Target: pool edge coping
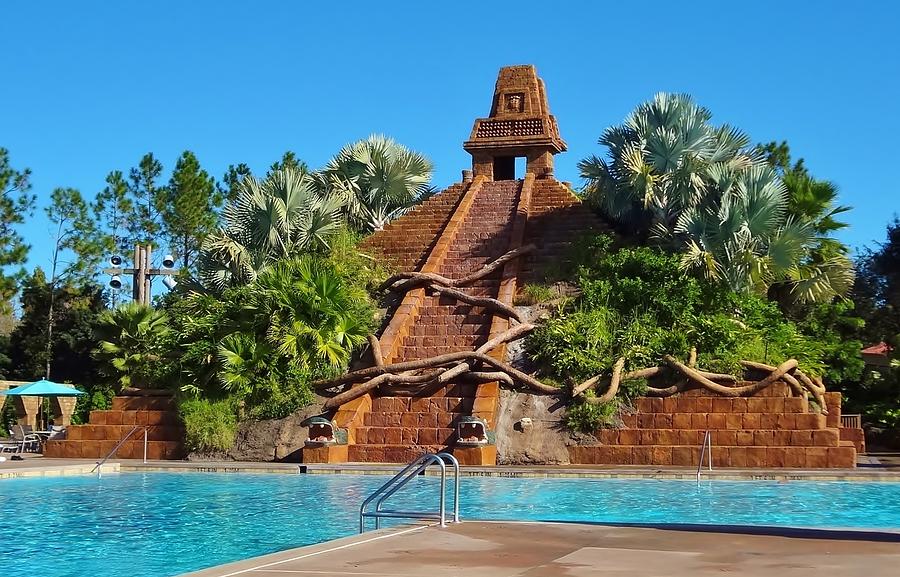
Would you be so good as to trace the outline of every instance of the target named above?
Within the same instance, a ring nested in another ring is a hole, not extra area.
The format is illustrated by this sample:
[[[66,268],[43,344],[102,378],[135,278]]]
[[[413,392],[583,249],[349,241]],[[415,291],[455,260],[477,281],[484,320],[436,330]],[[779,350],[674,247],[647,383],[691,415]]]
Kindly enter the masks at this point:
[[[391,475],[398,471],[402,464],[324,464],[236,462],[176,462],[130,463],[120,461],[122,471],[242,473],[308,474]],[[467,466],[461,469],[460,475],[464,477],[532,478],[664,479],[669,480],[697,480],[696,470],[692,468],[604,467],[574,467],[566,465],[552,466],[497,466],[489,467]],[[806,469],[729,469],[703,471],[702,480],[834,481],[855,482],[900,482],[900,471],[886,471],[863,468],[810,470]],[[438,474],[436,470],[425,474]]]
[[[207,473],[230,474],[393,475],[399,470],[401,464],[373,464],[367,463],[317,464],[258,462],[153,461],[144,463],[139,460],[127,460],[117,459],[104,463],[101,473],[138,472]],[[697,473],[695,468],[621,466],[613,467],[588,467],[564,465],[542,466],[495,466],[491,467],[463,466],[460,475],[464,477],[526,478],[564,478],[685,480],[697,481]],[[832,482],[877,482],[900,483],[900,471],[881,470],[865,468],[843,469],[739,469],[723,468],[703,472],[701,481],[809,481]],[[62,464],[42,465],[37,462],[32,466],[0,468],[0,479],[92,474],[96,461],[85,461]],[[438,471],[430,470],[427,475],[437,475]]]

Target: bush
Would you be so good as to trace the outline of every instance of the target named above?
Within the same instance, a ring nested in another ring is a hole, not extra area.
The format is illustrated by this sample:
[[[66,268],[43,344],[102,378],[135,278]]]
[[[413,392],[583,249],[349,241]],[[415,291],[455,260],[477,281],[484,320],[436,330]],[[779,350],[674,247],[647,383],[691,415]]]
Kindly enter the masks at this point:
[[[615,399],[609,402],[600,404],[592,404],[583,400],[569,406],[566,413],[566,426],[571,430],[591,434],[604,427],[616,426],[617,422],[617,417],[620,406],[618,401]],[[587,391],[585,398],[594,398],[593,391]]]
[[[185,427],[185,440],[188,450],[195,451],[209,452],[216,451],[226,451],[233,446],[237,428],[237,420],[234,408],[234,404],[230,399],[215,401],[197,398],[180,401],[179,412]]]
[[[549,286],[541,284],[526,284],[516,298],[516,304],[526,306],[547,302],[553,299],[554,295],[553,291]]]
[[[617,358],[625,357],[627,371],[659,364],[664,354],[687,360],[692,348],[696,346],[700,365],[719,372],[741,374],[740,360],[754,360],[776,365],[790,358],[796,358],[806,372],[818,376],[824,375],[826,352],[821,338],[806,336],[797,325],[785,318],[778,306],[761,296],[736,293],[724,286],[698,279],[681,270],[678,257],[653,248],[641,247],[608,251],[609,241],[601,237],[585,246],[595,246],[594,250],[580,250],[573,260],[580,260],[576,279],[582,294],[529,336],[526,349],[544,374],[572,385],[599,374],[608,374]]]

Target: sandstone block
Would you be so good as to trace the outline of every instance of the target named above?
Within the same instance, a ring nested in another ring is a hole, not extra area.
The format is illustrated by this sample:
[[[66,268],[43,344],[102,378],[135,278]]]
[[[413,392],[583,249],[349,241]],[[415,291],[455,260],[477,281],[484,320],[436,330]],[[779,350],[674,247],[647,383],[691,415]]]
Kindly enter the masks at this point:
[[[827,460],[829,468],[852,468],[856,467],[856,450],[851,447],[829,447],[827,450]]]
[[[698,462],[698,450],[692,447],[680,446],[676,446],[672,448],[672,466],[696,466]]]
[[[673,418],[672,427],[675,429],[690,429],[692,421],[691,414],[681,412],[673,414]]]
[[[707,427],[712,430],[720,430],[726,428],[726,415],[723,413],[718,413],[715,412],[707,414]]]
[[[639,445],[641,438],[640,431],[635,429],[619,429],[616,442],[623,445]]]
[[[766,447],[766,459],[768,467],[779,468],[785,467],[786,447]]]
[[[802,447],[785,447],[785,468],[802,468],[806,467],[806,448]]]
[[[744,413],[742,416],[742,429],[756,429],[760,428],[761,422],[761,413]]]
[[[760,397],[752,397],[747,399],[747,412],[754,413],[764,413],[768,412],[767,407],[768,399]]]
[[[830,428],[826,429],[812,430],[812,444],[821,447],[839,447],[840,434],[838,429],[833,429]]]
[[[732,410],[732,399],[725,397],[712,397],[711,411],[715,413],[730,413]]]
[[[772,466],[768,463],[767,456],[767,447],[758,447],[752,446],[747,448],[746,454],[747,466],[753,468],[762,468]]]
[[[632,464],[637,465],[649,465],[653,464],[653,446],[634,446],[632,452]]]
[[[672,465],[673,451],[671,446],[654,446],[652,449],[652,464],[655,465],[665,466]]]
[[[754,431],[749,431],[741,430],[736,432],[736,446],[752,446],[754,441]]]
[[[822,447],[808,447],[805,452],[805,467],[810,468],[828,468],[828,448]]]
[[[743,413],[739,413],[730,413],[726,414],[726,428],[729,430],[741,430],[743,427]]]
[[[706,413],[693,413],[691,416],[691,428],[701,430],[699,429],[706,430],[708,422]]]

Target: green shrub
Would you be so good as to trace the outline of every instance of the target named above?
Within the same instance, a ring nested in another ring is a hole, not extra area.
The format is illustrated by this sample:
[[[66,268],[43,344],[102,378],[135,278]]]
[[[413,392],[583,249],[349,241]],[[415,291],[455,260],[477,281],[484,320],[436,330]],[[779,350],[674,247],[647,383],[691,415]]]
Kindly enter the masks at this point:
[[[225,451],[233,447],[237,428],[237,421],[233,403],[230,399],[215,401],[204,399],[188,399],[182,401],[179,405],[180,416],[185,426],[185,441],[189,450],[196,451]]]
[[[549,286],[541,284],[526,284],[516,298],[516,304],[527,306],[551,301],[554,296],[553,290]]]
[[[566,426],[571,430],[591,434],[604,427],[614,426],[617,422],[617,417],[620,406],[616,399],[606,403],[594,404],[583,401],[576,402],[567,408],[566,417]],[[588,391],[585,396],[589,398],[594,398],[593,391]]]
[[[775,365],[795,357],[806,372],[818,376],[826,372],[824,358],[837,356],[835,345],[828,351],[819,337],[807,335],[794,323],[787,319],[777,305],[761,296],[736,293],[725,286],[696,278],[681,269],[678,257],[653,248],[641,247],[610,251],[608,238],[601,237],[593,243],[594,250],[580,249],[574,260],[580,261],[576,278],[581,294],[531,334],[526,342],[528,353],[541,369],[542,374],[572,385],[599,374],[609,374],[617,358],[626,357],[626,371],[658,365],[665,354],[686,360],[695,346],[700,366],[719,372],[741,374],[740,360],[755,360]],[[633,396],[640,391],[639,387],[626,393]]]

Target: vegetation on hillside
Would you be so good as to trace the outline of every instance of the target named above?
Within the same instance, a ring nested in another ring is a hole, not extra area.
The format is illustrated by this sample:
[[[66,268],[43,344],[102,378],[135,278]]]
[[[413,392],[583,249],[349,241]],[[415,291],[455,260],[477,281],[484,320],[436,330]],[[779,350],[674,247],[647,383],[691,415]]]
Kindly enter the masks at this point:
[[[55,251],[46,276],[38,266],[29,277],[22,268],[29,248],[17,228],[34,210],[29,170],[13,164],[6,149],[0,151],[0,311],[8,314],[19,292],[17,315],[4,314],[0,339],[0,377],[29,380],[43,376],[80,385],[90,393],[79,399],[79,419],[92,408],[106,408],[111,395],[125,387],[169,388],[179,393],[191,448],[224,451],[233,441],[237,420],[283,417],[314,399],[309,382],[344,372],[378,322],[373,294],[386,273],[356,249],[358,241],[434,193],[430,160],[390,139],[374,136],[345,146],[320,170],[311,169],[290,150],[258,176],[244,163],[233,164],[218,181],[190,150],[180,154],[170,172],[149,152],[131,169],[110,171],[103,189],[92,196],[64,186],[54,190],[46,214],[55,232]],[[740,129],[712,123],[712,113],[685,95],[660,94],[601,135],[604,152],[580,162],[586,200],[620,230],[616,247],[608,236],[588,238],[576,249],[575,265],[562,279],[581,290],[577,298],[560,298],[549,285],[528,285],[519,295],[520,303],[552,307],[555,313],[527,339],[527,348],[545,380],[563,384],[610,372],[620,356],[630,369],[657,364],[664,354],[686,359],[695,347],[700,365],[711,370],[739,372],[741,358],[774,364],[796,357],[805,370],[845,393],[847,410],[864,412],[866,422],[900,427],[900,367],[866,371],[859,350],[882,340],[900,346],[900,221],[888,226],[888,241],[851,262],[849,249],[833,237],[844,225],[836,185],[814,177],[784,142],[755,145]],[[158,298],[154,308],[121,303],[122,297],[98,286],[99,268],[111,254],[130,255],[135,243],[157,244],[156,257],[171,251],[179,264],[178,289]],[[582,401],[569,409],[569,426],[584,429],[613,420],[617,407]],[[620,398],[627,400],[645,390],[646,382],[622,382]]]

